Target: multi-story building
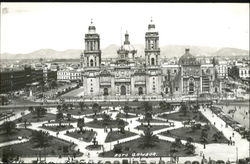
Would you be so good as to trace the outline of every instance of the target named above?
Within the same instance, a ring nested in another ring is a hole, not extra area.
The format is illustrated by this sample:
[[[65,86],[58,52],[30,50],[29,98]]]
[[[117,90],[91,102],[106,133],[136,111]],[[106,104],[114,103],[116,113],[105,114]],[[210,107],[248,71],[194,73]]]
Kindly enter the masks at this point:
[[[57,81],[63,81],[68,82],[73,81],[77,81],[81,80],[81,72],[80,70],[70,69],[65,69],[57,71]]]
[[[84,95],[132,95],[162,95],[167,94],[171,95],[175,94],[188,95],[197,95],[203,93],[219,92],[220,88],[220,83],[216,77],[215,78],[216,73],[214,65],[202,66],[200,62],[196,58],[196,57],[190,54],[189,49],[186,49],[185,54],[179,59],[178,63],[171,65],[161,64],[161,55],[159,45],[159,34],[155,29],[155,24],[151,21],[148,26],[148,30],[145,34],[145,58],[144,63],[136,62],[137,52],[135,48],[130,44],[128,32],[125,35],[125,39],[124,43],[117,51],[117,58],[108,65],[101,65],[102,59],[100,45],[100,36],[96,33],[96,29],[92,22],[88,29],[88,33],[85,36],[85,49],[81,56],[82,78],[84,90]]]
[[[250,70],[249,66],[242,66],[240,67],[239,68],[239,77],[241,78],[245,78],[243,79],[248,78],[250,77]]]
[[[35,84],[38,85],[43,82],[43,72],[44,71],[40,70],[31,69],[31,67],[26,67],[21,69],[15,70],[4,71],[0,72],[1,85],[0,86],[0,93],[5,93],[14,91],[28,87]]]

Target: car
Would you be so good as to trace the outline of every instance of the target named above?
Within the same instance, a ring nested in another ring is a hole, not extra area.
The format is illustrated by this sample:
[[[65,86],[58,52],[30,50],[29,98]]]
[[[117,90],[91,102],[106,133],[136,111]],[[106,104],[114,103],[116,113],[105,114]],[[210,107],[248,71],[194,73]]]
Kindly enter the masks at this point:
[[[78,162],[81,164],[86,164],[86,161],[83,159]]]
[[[156,164],[156,161],[150,161],[150,164]]]
[[[96,163],[99,164],[103,164],[102,160],[100,160]]]
[[[140,164],[147,164],[146,160],[141,160]]]

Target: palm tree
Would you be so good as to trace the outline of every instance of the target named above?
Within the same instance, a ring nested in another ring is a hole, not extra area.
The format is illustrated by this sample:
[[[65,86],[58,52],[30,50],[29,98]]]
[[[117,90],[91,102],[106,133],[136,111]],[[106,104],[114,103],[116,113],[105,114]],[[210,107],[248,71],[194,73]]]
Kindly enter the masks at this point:
[[[84,102],[82,101],[80,101],[79,104],[80,110],[83,111],[83,109],[85,106]]]
[[[57,107],[58,111],[60,111],[62,107],[63,106],[59,105]]]
[[[80,130],[80,132],[82,132],[84,125],[85,127],[85,122],[84,118],[81,118],[77,120],[77,126]]]
[[[150,122],[152,119],[152,114],[148,112],[148,113],[145,114],[145,120],[147,121],[148,125],[149,126],[150,126]]]
[[[49,146],[49,143],[52,137],[48,135],[50,134],[48,132],[44,132],[41,130],[39,131],[32,131],[31,141],[35,143],[36,145],[36,147],[40,147],[41,148]]]
[[[182,145],[181,140],[180,138],[176,138],[175,141],[177,146],[180,147],[181,147],[181,143]]]
[[[119,119],[118,122],[118,126],[120,130],[121,133],[124,133],[125,122],[121,119]]]
[[[125,105],[124,107],[124,111],[126,114],[126,119],[128,117],[128,113],[130,108],[128,107],[130,106]]]
[[[26,130],[27,127],[27,119],[24,119],[24,126]]]
[[[46,109],[42,107],[38,106],[40,107],[36,107],[34,111],[31,113],[36,116],[38,122],[40,118],[46,114]]]
[[[67,113],[67,120],[70,121],[71,119],[71,114],[69,113]]]
[[[145,102],[144,101],[143,106],[145,113],[151,113],[152,111],[152,106],[149,102]]]
[[[28,109],[31,113],[35,110],[34,109],[31,105]]]
[[[10,134],[12,130],[14,130],[16,127],[16,123],[12,121],[7,121],[2,124],[2,129],[4,129],[8,135],[9,134]]]
[[[98,110],[99,106],[97,103],[96,103],[94,103],[92,107],[94,114],[95,117]]]
[[[56,115],[56,119],[59,123],[59,127],[61,127],[61,123],[64,117],[62,112],[58,112]]]
[[[141,135],[141,145],[144,147],[151,147],[155,146],[156,143],[160,141],[159,140],[158,136],[154,135],[153,132],[149,129],[151,128],[147,128],[144,130],[144,134]]]
[[[185,117],[187,114],[188,108],[186,104],[185,103],[181,103],[180,112],[182,112]]]
[[[103,114],[102,115],[103,123],[106,124],[109,122],[110,122],[111,118],[110,115],[109,115],[105,113]]]
[[[186,146],[187,154],[194,154],[195,150],[195,146],[192,144],[188,144],[187,142]]]
[[[176,149],[178,145],[177,144],[176,142],[172,142],[170,148],[170,152],[173,154],[179,150]]]
[[[50,137],[48,132],[44,132],[41,130],[39,131],[33,131],[32,134],[31,138],[31,142],[35,143],[35,147],[40,148],[40,149],[44,148],[44,153],[45,151],[46,153],[45,148],[49,146],[50,142],[52,139],[51,135]],[[41,160],[41,155],[40,157],[40,162]]]

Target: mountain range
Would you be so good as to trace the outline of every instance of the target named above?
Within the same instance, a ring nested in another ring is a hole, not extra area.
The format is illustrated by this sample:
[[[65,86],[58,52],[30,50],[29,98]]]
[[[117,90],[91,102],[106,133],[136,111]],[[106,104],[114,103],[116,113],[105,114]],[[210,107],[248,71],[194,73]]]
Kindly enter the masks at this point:
[[[214,56],[225,57],[240,56],[244,56],[249,55],[249,51],[247,50],[232,48],[218,48],[214,47],[198,46],[173,45],[171,45],[161,46],[161,54],[163,58],[166,57],[179,57],[183,55],[185,51],[185,47],[190,49],[190,53],[196,56]],[[82,50],[78,49],[70,49],[63,51],[58,51],[51,49],[41,49],[30,53],[22,54],[15,54],[5,53],[1,54],[0,59],[37,59],[41,58],[54,59],[58,59],[62,58],[67,59],[75,59],[80,58],[80,53],[81,55]],[[102,57],[105,58],[113,58],[117,57],[117,50],[118,50],[120,46],[112,44],[102,50]],[[138,45],[134,45],[134,46],[137,51],[137,56],[144,56],[144,45],[140,44],[136,44]]]

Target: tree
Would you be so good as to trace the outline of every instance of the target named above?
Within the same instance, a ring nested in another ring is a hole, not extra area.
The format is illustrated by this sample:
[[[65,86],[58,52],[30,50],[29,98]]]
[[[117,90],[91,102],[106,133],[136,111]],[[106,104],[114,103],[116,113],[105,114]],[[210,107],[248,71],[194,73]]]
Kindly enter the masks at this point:
[[[114,146],[114,152],[117,153],[122,153],[122,146],[119,144],[118,144]]]
[[[128,113],[130,108],[128,107],[130,106],[125,105],[124,107],[124,111],[126,114],[126,119],[128,117]]]
[[[27,119],[24,119],[24,126],[26,130],[27,127]]]
[[[185,153],[190,154],[194,154],[195,152],[195,146],[192,144],[186,144],[186,148],[187,152]]]
[[[178,150],[176,149],[178,145],[177,144],[176,142],[172,142],[170,147],[170,151],[172,154],[176,152],[178,152]]]
[[[187,137],[187,142],[192,143],[194,141],[192,137]]]
[[[145,102],[144,101],[143,106],[145,113],[152,113],[152,106],[149,102]]]
[[[83,111],[83,109],[85,106],[84,102],[82,101],[80,101],[79,104],[80,110]]]
[[[185,103],[181,103],[180,112],[182,112],[185,117],[187,114],[188,108],[186,104]]]
[[[7,121],[2,124],[2,129],[4,129],[8,135],[9,133],[10,135],[11,131],[13,131],[16,127],[16,123],[12,121]]]
[[[180,147],[181,147],[181,143],[182,145],[181,140],[180,138],[176,138],[175,141],[177,146]]]
[[[59,105],[57,107],[58,111],[60,111],[62,107],[63,106]]]
[[[6,164],[11,163],[12,163],[13,160],[16,156],[17,155],[13,148],[9,146],[5,146],[7,147],[3,147],[2,154],[1,152],[2,156],[2,162],[4,163],[8,163]]]
[[[96,114],[99,108],[99,105],[96,103],[94,103],[92,107],[94,114],[95,117],[96,115]]]
[[[45,153],[46,151],[45,152],[46,146],[47,148],[50,144],[51,139],[52,141],[52,137],[48,135],[50,134],[48,132],[44,132],[41,130],[39,131],[33,131],[32,134],[31,138],[31,142],[35,143],[35,147],[42,149],[43,147],[44,151]],[[41,160],[41,155],[40,157],[40,162]]]
[[[28,109],[31,113],[35,110],[34,109],[31,105]]]
[[[118,126],[120,130],[121,133],[124,133],[125,123],[122,119],[119,119],[118,122]]]
[[[44,132],[41,130],[39,131],[32,131],[31,141],[35,143],[37,145],[35,146],[41,148],[48,147],[50,142],[52,138],[51,135],[50,137],[48,132]]]
[[[144,147],[151,147],[155,146],[156,143],[160,141],[159,140],[158,136],[154,135],[152,131],[151,132],[150,128],[146,128],[144,131],[144,134],[141,135],[141,142],[140,144]]]
[[[85,127],[85,122],[84,118],[79,118],[77,121],[77,126],[80,130],[80,132],[82,132],[84,125]]]
[[[219,142],[217,141],[223,137],[223,133],[221,132],[216,132],[218,133],[214,133],[213,136],[214,141]]]
[[[61,127],[61,123],[64,118],[63,113],[62,112],[58,112],[56,115],[56,119],[59,123],[59,127]]]
[[[70,121],[71,119],[71,114],[69,113],[67,113],[67,120]]]
[[[104,124],[107,124],[111,119],[110,115],[109,115],[105,113],[101,115],[103,116],[102,117]]]
[[[145,120],[147,121],[148,125],[149,126],[150,126],[150,122],[152,119],[152,114],[148,112],[148,113],[145,114]]]
[[[38,106],[40,107],[36,107],[34,111],[31,113],[36,116],[38,122],[40,118],[46,114],[47,110],[45,108]]]

